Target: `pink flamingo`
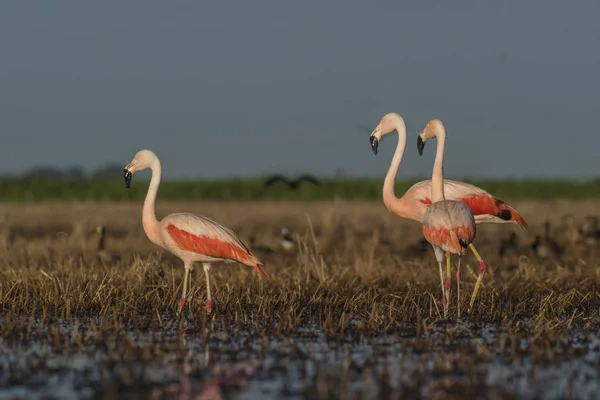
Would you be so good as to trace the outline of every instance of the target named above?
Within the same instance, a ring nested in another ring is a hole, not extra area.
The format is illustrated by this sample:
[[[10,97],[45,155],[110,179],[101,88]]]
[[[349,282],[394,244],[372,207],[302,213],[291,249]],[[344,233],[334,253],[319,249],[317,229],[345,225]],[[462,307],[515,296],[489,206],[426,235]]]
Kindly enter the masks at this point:
[[[220,261],[240,263],[254,268],[260,277],[269,278],[261,263],[244,244],[235,233],[226,227],[206,217],[196,215],[189,213],[177,213],[171,214],[158,221],[155,215],[155,201],[161,178],[161,164],[155,153],[149,150],[140,150],[123,171],[126,187],[129,188],[134,173],[150,168],[152,172],[152,177],[142,210],[142,217],[143,229],[151,242],[169,251],[183,261],[185,270],[182,295],[178,305],[178,315],[184,307],[186,300],[189,272],[193,262],[202,262],[206,278],[207,294],[206,310],[210,313],[212,305],[211,289],[209,275],[209,271],[212,264]]]
[[[406,126],[402,117],[394,112],[384,115],[380,122],[370,135],[370,141],[373,152],[377,154],[378,144],[382,137],[396,130],[399,137],[397,147],[390,166],[384,181],[383,192],[383,200],[389,211],[400,217],[422,222],[428,208],[431,203],[432,180],[427,180],[416,183],[400,198],[396,197],[394,188],[396,175],[403,156],[406,144]],[[444,180],[444,190],[445,198],[459,201],[466,204],[470,209],[474,216],[476,223],[514,223],[526,229],[527,223],[514,208],[482,189],[466,183],[450,180]],[[480,264],[479,274],[470,304],[472,307],[487,266],[471,242],[468,246]],[[450,254],[447,253],[447,264],[450,265]],[[422,153],[424,141],[418,150]]]
[[[446,200],[444,196],[443,161],[446,134],[445,129],[441,121],[436,119],[429,122],[419,136],[418,145],[421,153],[425,142],[431,138],[436,137],[438,141],[437,151],[432,174],[431,195],[431,204],[427,209],[423,219],[423,232],[426,239],[433,247],[439,267],[442,284],[444,316],[446,316],[450,295],[450,289],[451,283],[449,257],[447,257],[447,279],[444,286],[442,264],[445,255],[455,254],[459,256],[456,276],[458,284],[458,314],[460,318],[460,267],[462,256],[468,247],[474,240],[476,236],[476,227],[475,218],[469,207],[463,202],[456,200]]]

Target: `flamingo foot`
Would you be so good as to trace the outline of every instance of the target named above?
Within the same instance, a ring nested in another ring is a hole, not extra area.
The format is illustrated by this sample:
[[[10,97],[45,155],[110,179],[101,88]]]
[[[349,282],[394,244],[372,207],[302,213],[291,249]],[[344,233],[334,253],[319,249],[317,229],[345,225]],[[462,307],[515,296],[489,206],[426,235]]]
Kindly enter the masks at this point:
[[[205,307],[206,308],[206,312],[210,314],[211,313],[212,305],[212,300],[207,300]]]

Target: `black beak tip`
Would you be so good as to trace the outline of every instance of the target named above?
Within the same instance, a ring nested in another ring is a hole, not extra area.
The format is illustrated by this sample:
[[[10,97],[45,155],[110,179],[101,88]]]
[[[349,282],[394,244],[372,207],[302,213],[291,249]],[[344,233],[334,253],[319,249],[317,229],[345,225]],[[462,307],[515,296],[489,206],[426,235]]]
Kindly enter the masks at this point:
[[[370,143],[372,150],[375,155],[377,155],[378,151],[378,139],[374,136],[370,136]]]
[[[123,175],[125,183],[126,188],[129,189],[130,187],[131,182],[132,178],[132,174],[129,170],[125,169],[123,171]]]
[[[424,154],[423,153],[423,151],[425,144],[426,143],[422,140],[421,136],[418,136],[417,142],[417,146],[419,154],[420,155]]]

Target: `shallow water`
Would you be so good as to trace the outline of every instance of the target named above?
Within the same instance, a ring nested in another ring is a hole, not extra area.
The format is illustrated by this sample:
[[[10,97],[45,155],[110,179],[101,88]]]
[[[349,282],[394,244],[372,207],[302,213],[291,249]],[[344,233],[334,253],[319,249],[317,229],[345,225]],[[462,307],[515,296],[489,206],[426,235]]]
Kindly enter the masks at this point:
[[[290,337],[265,336],[253,331],[199,333],[190,328],[151,332],[121,331],[94,338],[89,332],[81,337],[71,334],[74,324],[65,320],[54,335],[46,334],[44,339],[32,340],[13,338],[0,341],[0,399],[47,399],[113,398],[124,399],[175,398],[214,399],[321,399],[333,398],[364,399],[429,398],[494,399],[509,398],[532,399],[599,399],[599,367],[600,337],[590,330],[571,330],[569,334],[543,340],[532,332],[523,331],[517,336],[494,325],[451,324],[432,328],[418,335],[415,327],[407,327],[405,332],[390,335],[328,339],[316,325],[308,325]]]

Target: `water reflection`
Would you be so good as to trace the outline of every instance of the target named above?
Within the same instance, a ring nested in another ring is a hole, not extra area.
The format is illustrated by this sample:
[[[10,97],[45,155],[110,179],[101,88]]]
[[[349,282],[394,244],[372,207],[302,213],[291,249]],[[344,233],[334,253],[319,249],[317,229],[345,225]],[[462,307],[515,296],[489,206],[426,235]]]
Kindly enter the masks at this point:
[[[491,324],[473,328],[432,329],[425,335],[397,335],[329,341],[314,325],[296,337],[271,337],[265,342],[260,336],[244,332],[234,335],[206,335],[171,332],[122,332],[75,344],[72,333],[62,341],[14,339],[0,343],[0,398],[114,398],[133,399],[137,398],[222,399],[344,398],[353,399],[418,398],[504,398],[514,396],[521,398],[592,398],[598,393],[600,340],[595,332],[582,330],[544,341],[533,335],[514,337]]]

